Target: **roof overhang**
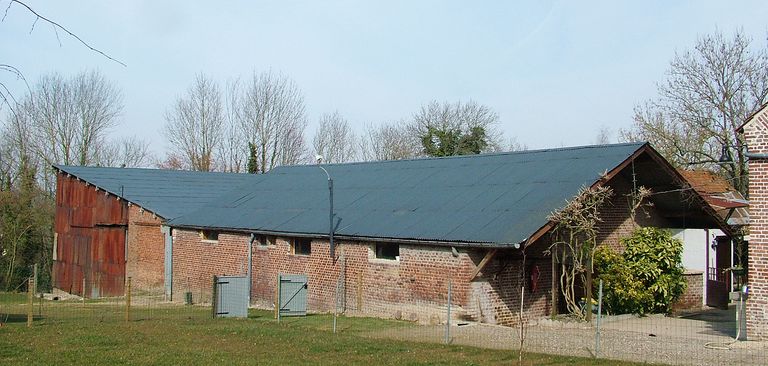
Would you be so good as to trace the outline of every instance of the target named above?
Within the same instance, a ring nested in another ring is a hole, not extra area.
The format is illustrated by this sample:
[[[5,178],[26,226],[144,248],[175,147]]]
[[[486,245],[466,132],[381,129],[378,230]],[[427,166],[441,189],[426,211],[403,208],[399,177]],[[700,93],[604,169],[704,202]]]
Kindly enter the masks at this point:
[[[82,177],[77,175],[72,172],[68,171],[62,166],[53,163],[52,168],[60,174],[65,175],[68,177],[73,177],[79,181],[81,181],[88,186],[93,186],[97,191],[102,190],[105,194],[114,196],[119,200],[125,201],[128,205],[128,206],[135,205],[142,210],[150,213],[162,221],[167,221],[167,219],[156,212],[143,206],[142,204],[127,199],[121,194],[108,189],[97,185],[87,180]]]
[[[410,238],[375,237],[367,236],[344,235],[334,234],[334,239],[352,241],[359,241],[389,243],[441,246],[448,247],[477,248],[512,249],[519,249],[522,243],[502,243],[480,242],[430,240],[426,239]],[[169,223],[169,226],[176,229],[193,230],[210,230],[248,234],[284,236],[327,239],[330,235],[325,233],[286,232],[282,231],[265,230],[242,228],[216,227],[207,226],[205,227],[190,225],[181,225]]]
[[[738,133],[742,133],[745,127],[754,120],[757,115],[766,110],[768,110],[768,101],[757,108],[753,113],[748,116],[742,124],[734,130]]]
[[[694,190],[683,176],[647,142],[620,164],[606,173],[589,187],[596,188],[608,184],[619,175],[624,175],[631,180],[634,174],[640,172],[643,179],[638,179],[638,184],[652,190],[653,197],[651,199],[655,206],[665,213],[664,217],[672,226],[684,228],[718,228],[728,235],[733,237],[733,229],[699,193]],[[525,246],[532,244],[555,227],[553,222],[548,222],[525,240]],[[665,175],[653,174],[660,169]]]

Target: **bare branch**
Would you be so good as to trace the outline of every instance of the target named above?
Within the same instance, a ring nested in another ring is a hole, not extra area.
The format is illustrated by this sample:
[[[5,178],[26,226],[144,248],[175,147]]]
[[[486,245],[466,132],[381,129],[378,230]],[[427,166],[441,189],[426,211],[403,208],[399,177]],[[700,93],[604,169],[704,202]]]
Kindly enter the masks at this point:
[[[255,146],[257,156],[259,172],[264,173],[279,165],[293,165],[307,160],[307,151],[304,133],[307,123],[305,115],[305,108],[303,96],[297,85],[287,77],[281,74],[270,72],[254,73],[250,81],[241,85],[237,92],[236,114],[240,131],[250,143]]]
[[[324,157],[327,163],[342,163],[356,160],[358,155],[356,142],[357,138],[347,120],[342,117],[340,113],[337,111],[331,114],[326,114],[321,117],[319,126],[313,139],[313,147],[316,154]]]
[[[764,47],[755,49],[741,30],[729,38],[719,32],[700,37],[692,49],[674,55],[665,80],[658,85],[658,97],[635,107],[634,126],[629,130],[620,130],[622,140],[639,141],[648,141],[673,164],[683,167],[696,166],[717,171],[734,184],[735,188],[745,194],[747,189],[745,149],[743,137],[734,131],[749,114],[768,99],[768,49]],[[723,151],[727,151],[733,160],[724,162],[719,161]]]
[[[106,58],[119,64],[127,68],[126,64],[112,57],[100,50],[95,48],[86,42],[74,33],[69,30],[65,27],[54,21],[39,14],[29,6],[23,2],[18,0],[10,0],[10,4],[6,10],[3,20],[7,14],[8,10],[13,3],[16,3],[20,5],[36,16],[36,18],[30,31],[34,30],[34,26],[37,22],[40,19],[52,25],[56,34],[60,44],[61,44],[58,34],[58,29],[60,29],[78,41],[87,48],[94,52],[100,54]]]
[[[417,137],[410,132],[409,127],[404,121],[389,123],[384,123],[378,126],[368,126],[360,141],[360,150],[362,159],[367,161],[376,160],[396,160],[413,158],[421,155],[421,148]]]
[[[171,146],[173,154],[183,157],[188,168],[200,171],[210,171],[217,170],[215,164],[217,159],[215,155],[218,151],[223,142],[225,123],[224,113],[220,90],[217,83],[201,74],[196,76],[192,86],[188,89],[186,97],[177,99],[176,104],[165,113],[166,124],[163,132]]]

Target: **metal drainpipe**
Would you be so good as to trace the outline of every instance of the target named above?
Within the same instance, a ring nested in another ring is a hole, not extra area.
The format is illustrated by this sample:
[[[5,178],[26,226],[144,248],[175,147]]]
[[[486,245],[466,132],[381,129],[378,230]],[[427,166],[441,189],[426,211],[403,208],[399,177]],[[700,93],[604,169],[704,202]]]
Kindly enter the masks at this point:
[[[768,159],[768,154],[758,154],[746,153],[745,155],[748,159],[753,160],[764,160]]]
[[[253,244],[256,238],[256,234],[252,233],[251,234],[248,247],[247,263],[248,269],[247,267],[248,287],[248,304],[250,305],[251,298],[252,294],[252,270]]]

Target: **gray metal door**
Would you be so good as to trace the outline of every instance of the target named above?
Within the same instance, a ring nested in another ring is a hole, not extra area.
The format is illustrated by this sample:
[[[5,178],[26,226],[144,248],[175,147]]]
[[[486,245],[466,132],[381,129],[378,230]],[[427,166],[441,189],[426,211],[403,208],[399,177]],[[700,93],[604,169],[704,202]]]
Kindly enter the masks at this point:
[[[307,291],[308,287],[306,275],[287,275],[281,274],[279,277],[279,293],[280,297],[279,302],[280,305],[279,310],[280,316],[305,316],[307,308]]]
[[[213,306],[214,317],[247,317],[248,303],[248,280],[247,276],[214,276],[214,308]]]

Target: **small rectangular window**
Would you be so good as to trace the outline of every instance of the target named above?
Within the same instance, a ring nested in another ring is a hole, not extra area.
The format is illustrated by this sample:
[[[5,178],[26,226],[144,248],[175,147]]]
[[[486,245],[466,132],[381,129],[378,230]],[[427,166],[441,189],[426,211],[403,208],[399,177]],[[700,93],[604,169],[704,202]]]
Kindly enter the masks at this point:
[[[258,242],[260,246],[272,246],[276,245],[275,242],[275,238],[274,236],[260,235],[258,238]]]
[[[304,238],[295,238],[292,242],[292,254],[299,255],[311,255],[311,240]]]
[[[399,250],[399,245],[391,243],[378,243],[375,248],[376,252],[376,259],[398,260],[400,255]]]
[[[218,235],[219,235],[218,231],[210,230],[201,230],[200,232],[200,236],[202,240],[209,241],[218,241]]]

